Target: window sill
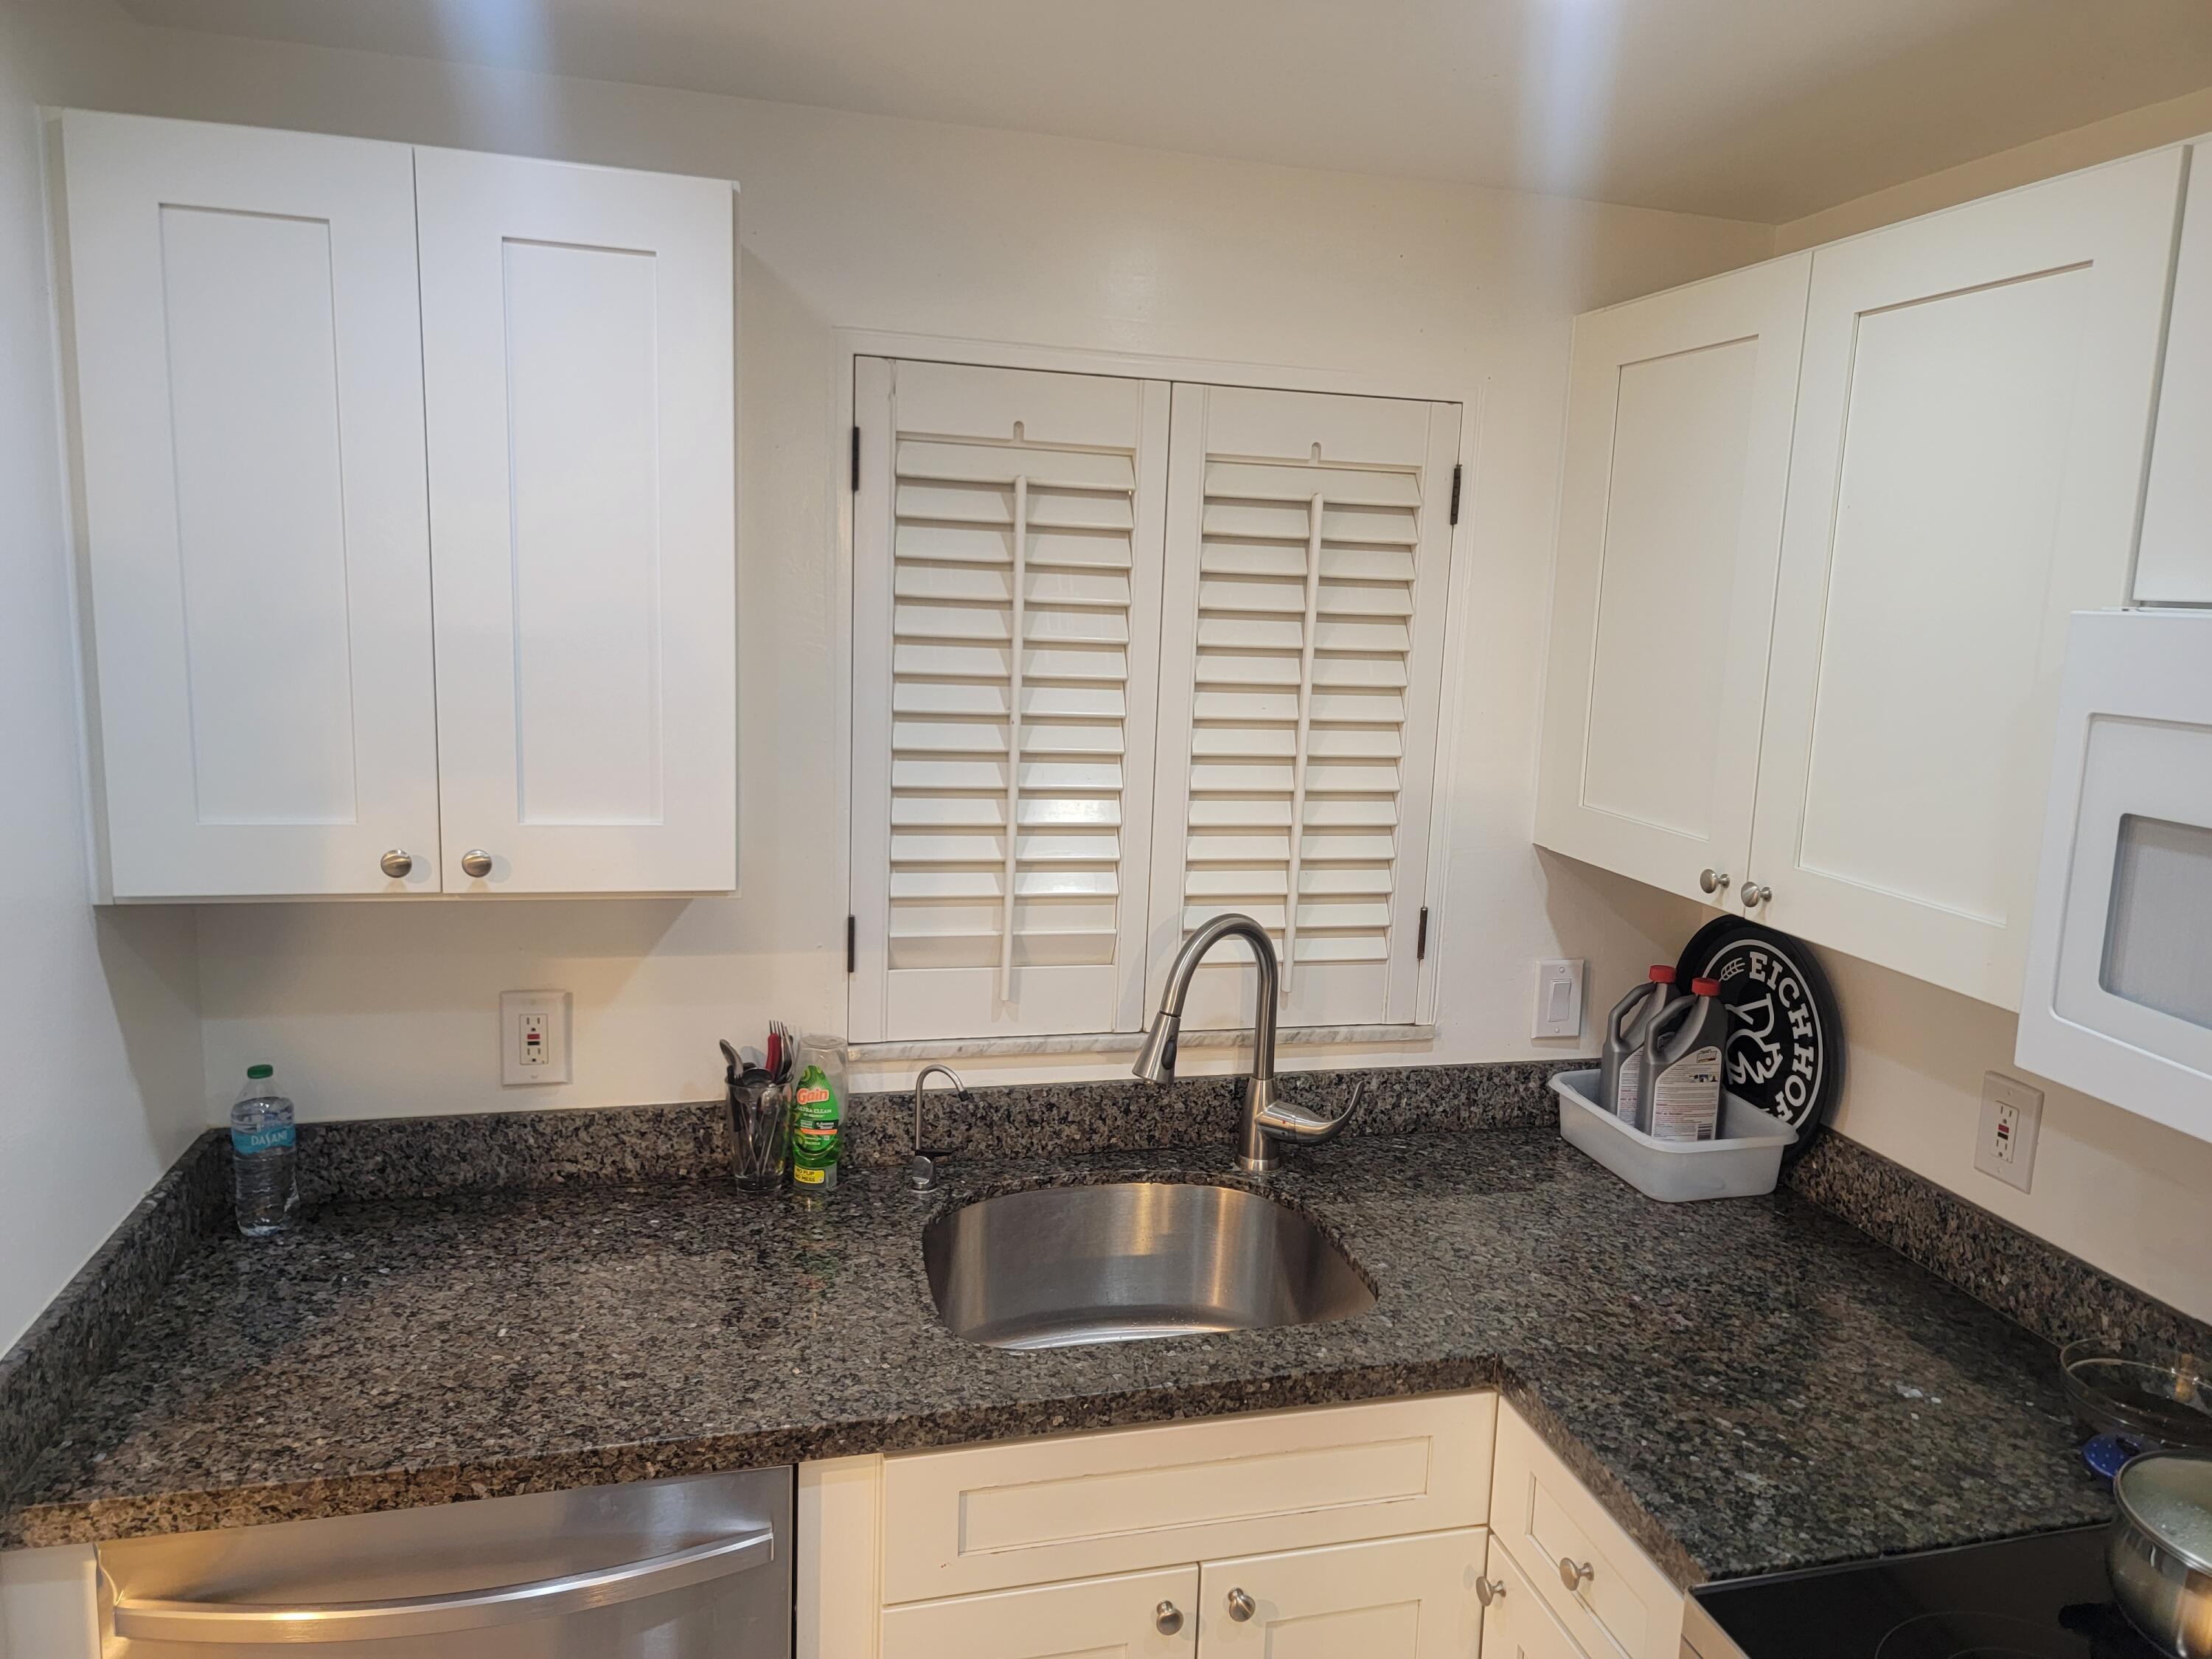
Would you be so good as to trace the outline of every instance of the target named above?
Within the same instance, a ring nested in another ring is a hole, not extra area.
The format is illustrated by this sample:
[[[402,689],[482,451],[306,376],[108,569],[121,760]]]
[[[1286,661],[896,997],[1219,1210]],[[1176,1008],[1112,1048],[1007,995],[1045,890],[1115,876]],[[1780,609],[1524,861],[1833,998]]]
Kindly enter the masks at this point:
[[[1116,1032],[933,1039],[862,1042],[849,1045],[846,1055],[852,1063],[918,1060],[1041,1055],[1103,1055],[1135,1052],[1144,1041],[1142,1032]],[[1437,1036],[1434,1024],[1363,1024],[1284,1028],[1278,1031],[1279,1046],[1357,1046],[1428,1043]],[[1251,1042],[1250,1028],[1233,1030],[1187,1030],[1180,1034],[1179,1045],[1184,1050],[1234,1048]]]

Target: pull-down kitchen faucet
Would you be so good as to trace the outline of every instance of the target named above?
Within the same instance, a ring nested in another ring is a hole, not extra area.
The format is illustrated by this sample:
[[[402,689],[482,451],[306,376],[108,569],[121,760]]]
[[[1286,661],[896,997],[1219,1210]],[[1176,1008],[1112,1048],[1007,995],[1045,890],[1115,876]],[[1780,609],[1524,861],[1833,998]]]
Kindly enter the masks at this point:
[[[1352,1108],[1330,1120],[1283,1098],[1274,1072],[1277,1008],[1280,979],[1279,962],[1268,933],[1249,916],[1231,913],[1212,917],[1188,937],[1170,968],[1161,1007],[1150,1028],[1133,1071],[1136,1077],[1153,1084],[1173,1079],[1180,1022],[1189,982],[1202,957],[1221,939],[1234,935],[1249,944],[1259,965],[1257,1004],[1254,1021],[1255,1059],[1247,1086],[1238,1145],[1238,1166],[1246,1172],[1267,1172],[1279,1167],[1281,1160],[1274,1142],[1315,1146],[1335,1138],[1351,1120]]]

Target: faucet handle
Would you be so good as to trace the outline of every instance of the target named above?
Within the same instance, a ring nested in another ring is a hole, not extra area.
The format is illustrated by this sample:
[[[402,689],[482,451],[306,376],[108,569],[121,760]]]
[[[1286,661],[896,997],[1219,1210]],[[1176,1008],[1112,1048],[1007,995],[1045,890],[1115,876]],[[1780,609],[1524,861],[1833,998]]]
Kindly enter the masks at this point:
[[[1274,1093],[1256,1114],[1259,1128],[1269,1138],[1304,1146],[1323,1145],[1340,1135],[1353,1120],[1364,1099],[1370,1079],[1364,1075],[1354,1083],[1351,1100],[1345,1110],[1330,1119]]]

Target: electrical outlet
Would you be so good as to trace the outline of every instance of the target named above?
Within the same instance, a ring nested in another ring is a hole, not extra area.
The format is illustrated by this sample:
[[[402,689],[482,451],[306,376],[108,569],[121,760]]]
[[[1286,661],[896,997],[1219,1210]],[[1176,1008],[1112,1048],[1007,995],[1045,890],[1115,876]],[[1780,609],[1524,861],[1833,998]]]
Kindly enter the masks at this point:
[[[2019,1080],[1992,1072],[1985,1073],[1975,1157],[1976,1168],[2025,1192],[2030,1189],[2043,1099],[2041,1091]]]
[[[572,1080],[570,1040],[571,996],[564,990],[502,992],[500,1001],[502,1084],[507,1085],[564,1084]]]
[[[1537,965],[1536,1006],[1532,1034],[1537,1039],[1579,1037],[1582,1028],[1585,963],[1581,959],[1540,961]]]

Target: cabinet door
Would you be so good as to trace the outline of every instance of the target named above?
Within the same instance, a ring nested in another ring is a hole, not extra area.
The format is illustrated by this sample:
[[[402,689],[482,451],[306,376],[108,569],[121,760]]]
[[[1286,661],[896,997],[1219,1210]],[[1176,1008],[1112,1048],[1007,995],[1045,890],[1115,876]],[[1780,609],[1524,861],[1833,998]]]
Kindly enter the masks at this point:
[[[1761,916],[1780,928],[2006,1007],[2017,1007],[2067,617],[2072,610],[2117,604],[2126,596],[2149,428],[2183,158],[2166,149],[1819,249],[1814,258],[1776,616],[1747,897],[1772,889]]]
[[[75,112],[62,120],[69,295],[80,427],[98,792],[102,798],[106,888],[117,899],[435,892],[440,874],[413,185],[404,146]],[[395,879],[380,865],[388,852],[411,854],[413,867]]]
[[[1540,845],[1691,897],[1718,902],[1728,879],[1741,879],[1749,848],[1767,656],[1811,255],[1805,253],[1583,317],[1577,322],[1551,626],[1535,838]]]
[[[883,1613],[881,1659],[1188,1659],[1197,1648],[1199,1569],[1182,1568],[890,1607]]]
[[[1486,1533],[1480,1528],[1203,1564],[1199,1588],[1202,1643],[1208,1659],[1472,1659],[1480,1645],[1482,1610],[1474,1589],[1485,1561]]]
[[[1583,1651],[1546,1606],[1530,1580],[1494,1534],[1489,1541],[1487,1555],[1492,1600],[1484,1611],[1481,1631],[1483,1659],[1587,1659]]]
[[[1247,912],[1272,933],[1283,965],[1281,1022],[1289,1025],[1413,1022],[1420,969],[1419,918],[1425,898],[1450,564],[1449,499],[1461,427],[1459,405],[1178,384],[1173,399],[1160,659],[1161,767],[1154,797],[1150,1006],[1157,1007],[1173,957],[1188,933],[1220,912]],[[1251,1019],[1251,955],[1233,941],[1213,952],[1192,984],[1185,1030],[1236,1029]]]
[[[519,893],[726,890],[736,880],[732,202],[726,183],[428,149],[416,151],[446,890]],[[461,862],[471,849],[489,854],[489,874],[471,878]]]
[[[2187,201],[2177,255],[2173,295],[2133,596],[2138,603],[2212,605],[2212,143],[2192,147]]]

